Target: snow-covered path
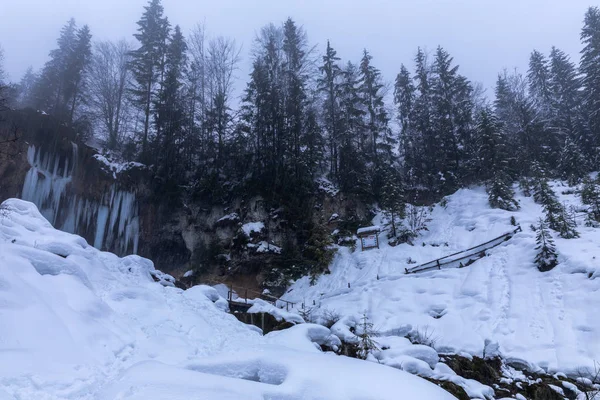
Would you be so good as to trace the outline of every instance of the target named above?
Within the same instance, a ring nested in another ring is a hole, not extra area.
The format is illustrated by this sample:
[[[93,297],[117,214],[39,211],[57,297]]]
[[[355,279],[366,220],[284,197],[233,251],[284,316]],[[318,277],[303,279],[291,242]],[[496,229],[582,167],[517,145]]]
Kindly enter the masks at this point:
[[[314,313],[324,309],[333,310],[345,316],[367,314],[380,332],[406,331],[408,325],[415,329],[431,332],[436,339],[436,348],[443,352],[465,352],[482,355],[485,339],[500,343],[500,350],[506,357],[549,370],[575,373],[581,367],[593,367],[594,360],[600,360],[600,321],[595,314],[600,304],[600,266],[596,259],[600,260],[600,229],[578,226],[581,238],[569,240],[556,238],[560,265],[548,273],[540,273],[532,262],[535,256],[535,233],[529,228],[542,214],[541,208],[530,197],[519,196],[520,210],[513,213],[489,208],[485,191],[481,188],[460,190],[449,198],[446,207],[435,206],[428,232],[417,239],[415,246],[403,245],[391,248],[384,242],[380,249],[353,253],[347,248],[341,249],[331,268],[331,274],[321,277],[313,287],[306,278],[296,282],[286,296],[286,300],[317,304]],[[402,274],[409,258],[420,264],[476,245],[515,229],[509,222],[512,215],[524,229],[510,240],[488,251],[488,256],[463,269],[445,269],[409,275]],[[562,195],[563,188],[556,182],[554,188],[561,201],[571,204],[580,204],[575,195]]]

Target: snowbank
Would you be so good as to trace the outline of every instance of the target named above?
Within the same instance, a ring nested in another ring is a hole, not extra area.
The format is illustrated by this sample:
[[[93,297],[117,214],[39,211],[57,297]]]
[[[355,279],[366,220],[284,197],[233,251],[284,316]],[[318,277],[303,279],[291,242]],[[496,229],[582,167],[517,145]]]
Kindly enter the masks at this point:
[[[32,203],[11,199],[0,205],[0,399],[154,400],[223,399],[348,399],[377,400],[404,398],[419,399],[452,399],[447,393],[430,383],[392,368],[322,353],[316,348],[314,343],[335,346],[337,342],[325,328],[306,325],[278,335],[263,336],[223,311],[224,300],[217,289],[201,286],[186,291],[167,285],[169,277],[155,270],[151,261],[135,256],[120,258],[112,254],[98,251],[80,237],[53,229]],[[155,282],[153,276],[164,282]]]

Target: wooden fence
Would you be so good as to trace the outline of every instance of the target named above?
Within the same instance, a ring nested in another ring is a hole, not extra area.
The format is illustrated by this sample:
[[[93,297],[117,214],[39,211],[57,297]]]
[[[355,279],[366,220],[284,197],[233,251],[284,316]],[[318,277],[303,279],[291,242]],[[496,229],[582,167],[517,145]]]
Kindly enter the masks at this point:
[[[518,232],[522,230],[520,226],[515,230],[468,249],[445,256],[411,268],[405,268],[405,274],[415,273],[438,269],[442,269],[442,267],[448,267],[455,263],[457,268],[460,268],[468,266],[485,255],[485,251],[486,251],[499,245],[510,239]]]

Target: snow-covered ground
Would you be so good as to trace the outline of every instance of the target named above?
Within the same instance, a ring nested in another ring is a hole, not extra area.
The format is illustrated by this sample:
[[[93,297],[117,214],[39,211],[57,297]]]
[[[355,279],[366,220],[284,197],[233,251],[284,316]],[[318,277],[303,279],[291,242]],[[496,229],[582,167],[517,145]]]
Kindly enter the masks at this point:
[[[136,256],[122,258],[96,250],[79,237],[53,229],[32,203],[9,199],[0,206],[0,400],[42,400],[71,399],[96,400],[259,399],[263,400],[338,399],[382,400],[389,399],[452,399],[449,394],[427,381],[393,368],[321,352],[319,343],[334,347],[340,342],[326,327],[306,324],[264,336],[223,311],[228,304],[213,287],[200,286],[184,291],[173,287],[169,278],[155,271],[151,262]],[[341,270],[340,261],[355,262],[357,255],[343,253],[334,268]],[[355,274],[353,282],[369,287],[368,275]],[[381,262],[386,260],[371,253],[363,256],[365,262],[373,258]],[[383,305],[382,313],[387,313],[391,307]],[[153,281],[153,274],[164,284]]]
[[[322,276],[313,287],[305,277],[294,284],[283,299],[311,306],[315,301],[314,316],[327,310],[339,313],[342,319],[358,321],[365,312],[384,342],[389,335],[405,334],[410,331],[423,333],[435,342],[434,346],[439,352],[464,353],[481,356],[486,343],[498,343],[501,354],[509,360],[532,368],[576,374],[583,368],[594,368],[594,361],[600,361],[600,319],[597,314],[600,304],[600,229],[584,227],[581,219],[578,228],[581,238],[568,240],[556,238],[560,264],[550,272],[539,272],[533,262],[536,253],[535,234],[529,227],[543,214],[542,209],[531,197],[516,196],[522,209],[512,212],[489,208],[484,188],[461,189],[447,199],[446,207],[437,205],[432,212],[429,230],[416,239],[414,247],[407,244],[389,247],[382,232],[381,248],[364,252],[341,248],[330,269],[332,274]],[[524,230],[505,243],[489,251],[488,256],[465,268],[436,270],[417,274],[404,275],[404,269],[480,244],[515,229],[509,221],[512,215]],[[574,194],[562,195],[569,188],[555,181],[552,185],[561,202],[581,207],[580,198]]]

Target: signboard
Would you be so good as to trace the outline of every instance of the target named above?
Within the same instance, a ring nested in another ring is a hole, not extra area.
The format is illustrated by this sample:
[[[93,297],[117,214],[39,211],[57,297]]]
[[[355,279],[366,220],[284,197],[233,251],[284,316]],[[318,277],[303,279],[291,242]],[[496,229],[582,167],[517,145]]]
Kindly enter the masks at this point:
[[[377,234],[372,234],[365,236],[361,237],[361,239],[362,249],[366,249],[378,247],[378,239]]]

